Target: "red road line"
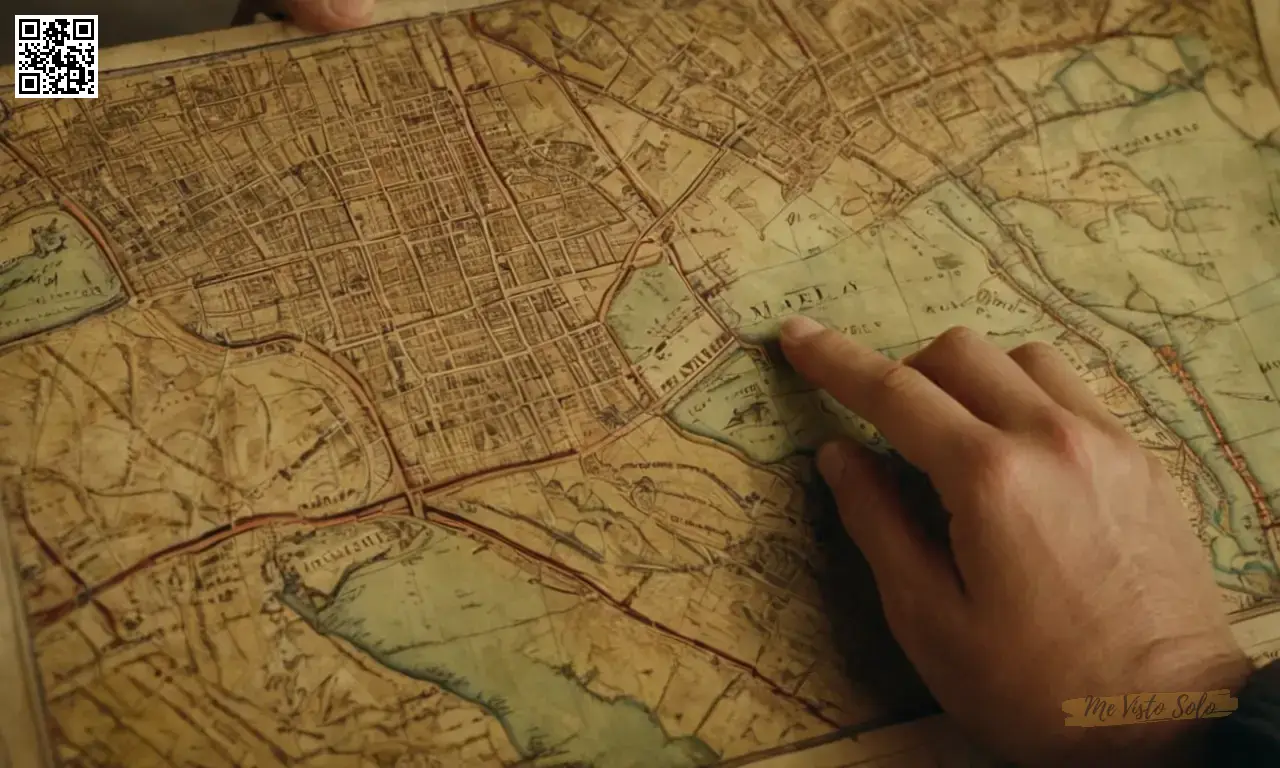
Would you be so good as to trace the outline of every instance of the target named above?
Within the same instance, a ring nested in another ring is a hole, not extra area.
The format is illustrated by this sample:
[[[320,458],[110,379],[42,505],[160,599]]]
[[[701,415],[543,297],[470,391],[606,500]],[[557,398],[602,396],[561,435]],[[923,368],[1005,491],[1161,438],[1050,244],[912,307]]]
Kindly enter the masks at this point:
[[[748,674],[775,694],[799,705],[815,718],[835,728],[839,725],[809,702],[803,700],[760,672],[756,665],[717,648],[706,642],[686,635],[665,623],[644,615],[623,601],[619,601],[581,572],[487,527],[454,513],[427,506],[427,522],[471,533],[497,542],[530,560],[552,569],[566,578],[579,584],[631,618],[672,639],[724,661]],[[322,528],[389,515],[395,510],[394,501],[404,497],[393,497],[359,509],[323,518],[306,519],[291,513],[276,513],[257,516],[214,529],[193,540],[180,542],[155,552],[93,587],[84,586],[77,597],[30,616],[37,630],[51,625],[88,601],[96,602],[96,595],[165,560],[206,550],[243,533],[267,526],[282,524],[299,524]]]
[[[156,551],[92,587],[83,584],[83,591],[72,599],[30,616],[38,630],[55,622],[73,610],[102,592],[121,583],[137,573],[150,568],[167,559],[203,551],[243,533],[272,524],[304,524],[319,528],[376,517],[387,512],[377,509],[400,497],[382,500],[370,505],[328,517],[306,518],[293,513],[274,513],[255,516],[215,528],[194,539],[181,541]]]
[[[582,572],[515,541],[495,530],[454,513],[428,506],[427,510],[428,518],[434,517],[439,518],[438,523],[454,529],[464,529],[500,543],[528,558],[549,567],[593,592],[632,619],[689,646],[727,662],[748,674],[767,687],[775,694],[801,705],[809,714],[834,728],[840,726],[808,702],[801,699],[761,673],[756,665],[717,648],[704,641],[685,635],[667,624],[647,616],[632,608],[630,604],[616,599]]]
[[[1214,434],[1221,450],[1233,469],[1248,489],[1252,500],[1257,510],[1260,523],[1263,529],[1271,528],[1274,524],[1271,518],[1271,511],[1260,485],[1249,469],[1244,457],[1232,447],[1210,406],[1171,345],[1162,345],[1154,350],[1158,358],[1164,366],[1179,382],[1187,395],[1199,408]]]

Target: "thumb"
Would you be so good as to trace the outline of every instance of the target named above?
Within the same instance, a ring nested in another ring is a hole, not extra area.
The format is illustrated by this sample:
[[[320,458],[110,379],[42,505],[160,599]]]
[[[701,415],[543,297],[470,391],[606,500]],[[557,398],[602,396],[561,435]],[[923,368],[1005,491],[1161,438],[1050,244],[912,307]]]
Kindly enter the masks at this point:
[[[933,605],[940,598],[961,597],[962,591],[948,551],[930,536],[911,514],[898,488],[875,454],[852,440],[842,438],[825,444],[818,453],[816,466],[834,495],[843,525],[870,564],[883,599],[900,596],[912,603],[926,600]]]
[[[283,0],[283,8],[297,25],[309,31],[318,32],[327,32],[351,29],[366,25],[372,21],[374,0]]]

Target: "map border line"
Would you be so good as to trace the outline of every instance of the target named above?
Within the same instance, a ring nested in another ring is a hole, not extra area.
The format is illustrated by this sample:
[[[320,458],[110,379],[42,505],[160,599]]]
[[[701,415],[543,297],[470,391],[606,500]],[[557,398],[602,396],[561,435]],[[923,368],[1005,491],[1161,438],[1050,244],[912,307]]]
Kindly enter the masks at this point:
[[[214,57],[260,50],[271,50],[287,45],[304,42],[335,41],[403,23],[440,17],[471,10],[492,9],[517,4],[523,0],[381,0],[375,7],[373,22],[360,28],[329,33],[312,33],[283,21],[263,21],[245,25],[113,46],[99,51],[99,77],[141,74],[161,66],[195,64]],[[0,88],[12,88],[14,84],[14,65],[0,66]]]
[[[106,61],[101,74],[116,77],[141,74],[164,67],[192,65],[226,56],[242,55],[258,51],[269,51],[296,44],[341,45],[344,39],[362,33],[374,32],[418,20],[429,21],[452,14],[495,9],[514,4],[519,0],[501,0],[494,2],[467,0],[442,0],[427,10],[422,10],[423,0],[388,0],[379,5],[374,25],[358,30],[322,35],[301,32],[287,24],[276,22],[263,23],[118,47],[102,52]],[[823,735],[717,762],[723,768],[736,768],[844,741],[857,742],[859,736],[886,728],[921,723],[936,717],[935,712],[905,719],[877,718],[866,724],[842,728]],[[5,617],[0,615],[0,655],[10,652],[10,639],[27,648],[27,659],[33,660],[30,650],[31,635],[26,633],[20,595],[16,607],[9,603],[14,596],[16,581],[9,577],[13,570],[13,552],[7,531],[0,531],[0,579],[6,582],[0,598],[0,609],[16,618],[23,632],[21,636],[7,635]],[[417,517],[424,500],[456,484],[465,484],[489,478],[489,473],[477,473],[438,487],[402,488],[399,492],[363,507],[367,508],[403,497]],[[1229,618],[1233,625],[1280,613],[1280,602],[1273,602],[1245,610]],[[528,470],[544,464],[558,464],[586,451],[571,451],[522,464],[504,465],[501,470]],[[1264,65],[1268,68],[1273,89],[1280,88],[1275,76],[1280,70],[1280,58],[1263,43],[1260,48]],[[1271,10],[1269,18],[1280,19],[1280,2],[1251,0],[1250,5],[1255,17],[1255,33],[1262,37],[1258,6],[1264,6]],[[57,196],[54,204],[69,212],[98,240],[99,228],[71,210],[65,197],[55,189]],[[121,270],[115,269],[126,289],[120,299],[93,311],[105,313],[128,301],[133,292]],[[130,63],[130,56],[141,56],[152,48],[173,56],[142,63]],[[9,719],[5,707],[0,707],[6,714],[0,730],[0,757],[6,756]],[[663,419],[675,425],[667,415],[665,401],[659,399],[647,417]],[[700,176],[679,200],[670,206],[669,211],[674,213],[688,195],[700,187]],[[0,67],[0,88],[12,82],[13,67]],[[206,41],[212,50],[188,53],[188,46],[196,46]],[[43,696],[37,696],[34,716],[44,716]],[[48,748],[48,730],[42,728],[34,736]],[[0,344],[0,350],[8,349],[30,335]],[[103,247],[104,255],[116,267],[110,248]],[[21,664],[29,679],[34,668],[31,664]],[[683,386],[689,388],[703,377],[696,375]],[[233,522],[228,533],[234,535],[241,531]],[[708,171],[719,161],[718,157],[707,166]],[[349,511],[335,515],[341,518],[353,514]],[[242,346],[254,346],[265,342],[257,341]],[[620,280],[625,279],[625,270],[620,270]],[[731,343],[722,352],[736,348]],[[81,321],[86,315],[65,324]],[[715,366],[709,364],[703,375]],[[429,519],[428,514],[423,514],[420,519]],[[601,444],[589,448],[596,451]],[[427,500],[424,508],[431,509]],[[39,690],[38,677],[34,683]],[[254,42],[249,38],[263,38]],[[397,463],[392,452],[393,465]]]

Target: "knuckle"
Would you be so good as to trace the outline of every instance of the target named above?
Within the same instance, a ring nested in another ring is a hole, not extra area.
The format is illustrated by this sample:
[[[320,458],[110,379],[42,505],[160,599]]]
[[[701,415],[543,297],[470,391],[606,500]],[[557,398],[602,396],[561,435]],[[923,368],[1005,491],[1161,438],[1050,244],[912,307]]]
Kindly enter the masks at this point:
[[[886,367],[877,378],[876,385],[883,397],[898,397],[910,394],[916,390],[918,373],[908,366],[898,362],[894,362]]]
[[[1059,412],[1055,408],[1044,413],[1040,419],[1042,437],[1055,455],[1072,460],[1087,457],[1091,443],[1088,425],[1082,420],[1074,417],[1065,411]]]

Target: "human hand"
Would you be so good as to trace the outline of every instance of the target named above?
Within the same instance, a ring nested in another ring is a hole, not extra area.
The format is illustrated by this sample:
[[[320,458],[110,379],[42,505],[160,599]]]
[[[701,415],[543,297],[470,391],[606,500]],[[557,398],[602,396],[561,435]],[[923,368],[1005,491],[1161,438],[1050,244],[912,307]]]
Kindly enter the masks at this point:
[[[369,24],[373,19],[374,0],[283,0],[282,4],[283,9],[296,24],[304,29],[314,32],[331,32],[357,28]]]
[[[1252,670],[1225,620],[1204,555],[1189,529],[1174,485],[1157,461],[1131,438],[1051,346],[1030,343],[1007,354],[971,331],[952,329],[905,362],[896,362],[806,318],[792,318],[783,325],[782,348],[797,371],[876,427],[899,453],[927,475],[949,515],[949,546],[931,537],[904,503],[874,453],[846,439],[822,446],[817,467],[833,491],[843,523],[871,565],[890,629],[942,707],[1002,757],[1035,765],[1174,765],[1193,756],[1201,726],[1189,721],[1108,728],[1066,728],[1061,704],[1067,699],[1128,693],[1236,690]]]

